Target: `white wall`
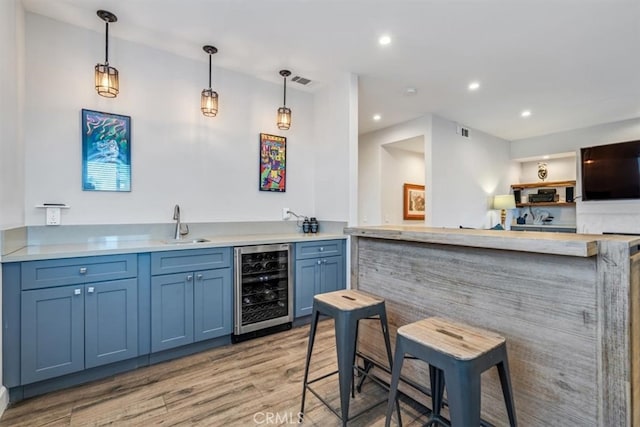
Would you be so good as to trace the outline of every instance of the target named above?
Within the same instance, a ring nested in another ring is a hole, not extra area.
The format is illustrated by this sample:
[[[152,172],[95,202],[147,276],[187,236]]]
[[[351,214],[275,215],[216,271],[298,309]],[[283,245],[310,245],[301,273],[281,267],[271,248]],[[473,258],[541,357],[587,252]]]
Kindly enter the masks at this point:
[[[280,220],[282,206],[298,212],[315,212],[320,219],[347,220],[348,135],[349,77],[330,85],[317,96],[293,89],[288,92],[288,105],[293,110],[293,124],[289,131],[279,131],[275,124],[276,111],[281,101],[282,85],[269,83],[235,72],[216,68],[214,56],[213,87],[220,93],[220,111],[216,118],[205,118],[199,111],[199,93],[206,85],[208,76],[207,57],[195,61],[116,38],[118,28],[112,27],[110,43],[110,63],[120,71],[120,94],[114,99],[99,97],[93,88],[93,66],[103,58],[104,34],[70,26],[35,14],[27,14],[26,113],[26,225],[41,225],[44,214],[33,207],[44,202],[64,202],[72,207],[61,215],[63,224],[102,224],[170,222],[174,204],[180,203],[185,222]],[[132,191],[127,193],[81,191],[81,152],[80,111],[82,107],[132,116]],[[258,191],[258,138],[260,131],[287,137],[287,192],[278,194]],[[317,136],[317,111],[330,112],[321,123],[326,132]],[[226,54],[223,47],[217,55]]]
[[[508,141],[471,129],[469,139],[456,134],[456,123],[433,115],[423,117],[361,136],[359,147],[359,224],[376,225],[384,223],[382,189],[388,172],[383,168],[383,152],[382,145],[415,137],[424,137],[425,190],[426,194],[425,225],[436,227],[453,227],[464,226],[478,228],[487,228],[495,225],[497,216],[490,208],[491,195],[509,193],[511,183],[516,182],[519,170],[517,164],[510,160]]]
[[[561,152],[576,151],[579,163],[579,148],[640,139],[640,118],[628,120],[595,126],[515,141],[511,145],[511,158],[530,157]],[[577,232],[584,233],[618,232],[640,234],[640,200],[612,201],[599,201],[581,202],[578,198],[576,208],[576,216]],[[579,172],[577,178],[576,196],[580,196],[581,187]]]
[[[391,224],[416,224],[415,220],[405,221],[403,218],[403,187],[404,183],[408,183],[424,185],[425,175],[425,159],[423,153],[418,153],[397,148],[393,148],[393,144],[386,144],[381,147],[381,170],[384,171],[381,182],[381,205],[383,222]]]
[[[433,194],[431,199],[433,220],[431,224],[435,226],[454,227],[463,226],[477,228],[489,228],[500,221],[496,211],[491,210],[492,196],[498,194],[508,194],[512,183],[517,181],[518,165],[509,159],[510,145],[508,141],[489,135],[474,129],[469,130],[469,138],[464,138],[456,133],[456,123],[433,115],[433,157],[431,163],[433,171]],[[509,216],[506,224],[510,223]]]
[[[24,179],[23,162],[24,154],[22,120],[24,89],[23,67],[24,63],[24,11],[20,2],[16,0],[0,1],[0,149],[0,230],[24,225],[24,212],[23,208],[24,192]],[[3,385],[2,366],[2,328],[0,328],[0,417],[8,405],[8,392]],[[2,319],[2,272],[0,266],[0,319]]]
[[[383,224],[382,205],[382,182],[389,177],[383,168],[382,162],[383,145],[418,137],[424,140],[424,151],[425,165],[430,164],[431,152],[431,114],[377,131],[360,135],[358,146],[358,225],[378,225]],[[431,224],[431,168],[425,166],[425,174],[423,182],[425,183],[425,195],[427,202],[425,210],[425,224]]]
[[[0,77],[0,143],[0,229],[24,225],[23,199],[24,201],[23,140],[21,121],[22,99],[24,84],[22,72],[24,49],[24,23],[23,12],[21,4],[15,0],[0,1],[0,53]]]
[[[357,169],[357,161],[353,160],[352,147],[357,145],[357,78],[346,72],[340,79],[327,85],[315,95],[314,105],[315,113],[314,151],[310,156],[300,159],[301,167],[314,170],[313,176],[304,183],[305,188],[314,196],[315,210],[308,212],[303,209],[301,215],[314,216],[321,220],[348,221],[350,216],[351,184]],[[298,208],[288,206],[299,214]],[[356,89],[355,100],[353,94],[354,86]]]

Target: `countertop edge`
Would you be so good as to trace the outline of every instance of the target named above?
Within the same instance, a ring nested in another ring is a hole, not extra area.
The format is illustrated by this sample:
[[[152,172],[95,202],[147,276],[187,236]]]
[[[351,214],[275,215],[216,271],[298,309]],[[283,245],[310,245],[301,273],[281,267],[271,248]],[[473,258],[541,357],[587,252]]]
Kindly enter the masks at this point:
[[[26,246],[3,256],[0,262],[5,263],[57,259],[80,257],[168,251],[215,248],[220,247],[230,247],[282,243],[297,243],[313,241],[334,240],[339,239],[346,240],[348,235],[330,233],[324,234],[320,233],[315,235],[295,234],[269,235],[244,235],[214,236],[197,236],[209,240],[208,242],[183,244],[167,243],[161,240],[138,240],[114,242],[81,243],[73,244]]]
[[[598,240],[625,240],[623,239],[611,239],[609,235],[605,237],[598,235],[577,235],[548,232],[541,232],[509,231],[435,228],[410,226],[398,227],[346,227],[343,233],[356,237],[375,238],[471,247],[537,253],[583,257],[591,257],[598,253]],[[628,238],[630,245],[634,239]]]

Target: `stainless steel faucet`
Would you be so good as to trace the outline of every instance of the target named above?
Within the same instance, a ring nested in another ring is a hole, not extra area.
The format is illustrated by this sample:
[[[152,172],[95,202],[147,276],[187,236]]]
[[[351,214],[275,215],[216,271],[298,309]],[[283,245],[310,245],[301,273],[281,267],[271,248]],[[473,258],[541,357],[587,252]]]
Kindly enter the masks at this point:
[[[178,204],[175,204],[174,210],[173,219],[176,220],[176,225],[175,229],[174,238],[177,240],[181,239],[181,237],[186,235],[190,232],[187,224],[181,224],[180,215],[180,208]]]

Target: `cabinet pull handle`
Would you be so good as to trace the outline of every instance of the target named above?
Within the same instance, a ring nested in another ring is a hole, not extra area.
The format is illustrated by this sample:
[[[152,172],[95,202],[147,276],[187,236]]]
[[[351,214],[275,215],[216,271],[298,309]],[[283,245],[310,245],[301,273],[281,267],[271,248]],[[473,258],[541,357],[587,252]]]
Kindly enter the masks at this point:
[[[324,251],[324,247],[320,247],[320,252],[323,252]]]
[[[321,264],[321,260],[318,260],[317,263],[319,266]]]
[[[327,263],[327,260],[325,259],[324,258],[322,262],[324,263],[322,264],[325,264]]]
[[[81,295],[82,293],[82,289],[74,289],[74,295]]]
[[[92,285],[91,287],[88,287],[87,292],[90,293],[94,293],[95,289]]]
[[[83,275],[87,273],[87,269],[86,267],[82,267],[79,269],[79,273]]]
[[[193,277],[192,275],[187,275],[186,280],[188,281],[192,281]]]
[[[201,274],[197,274],[196,276],[197,280],[201,280],[203,279],[203,275]]]

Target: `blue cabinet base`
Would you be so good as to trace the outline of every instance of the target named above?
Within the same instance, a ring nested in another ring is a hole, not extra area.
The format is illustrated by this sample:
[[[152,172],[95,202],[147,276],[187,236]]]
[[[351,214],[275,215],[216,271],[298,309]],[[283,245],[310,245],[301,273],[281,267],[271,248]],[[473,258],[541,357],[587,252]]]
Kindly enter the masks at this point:
[[[230,335],[196,343],[160,352],[146,355],[127,360],[93,368],[51,379],[31,384],[9,388],[9,401],[13,403],[25,399],[86,383],[129,371],[197,353],[202,351],[224,346],[231,343]]]

